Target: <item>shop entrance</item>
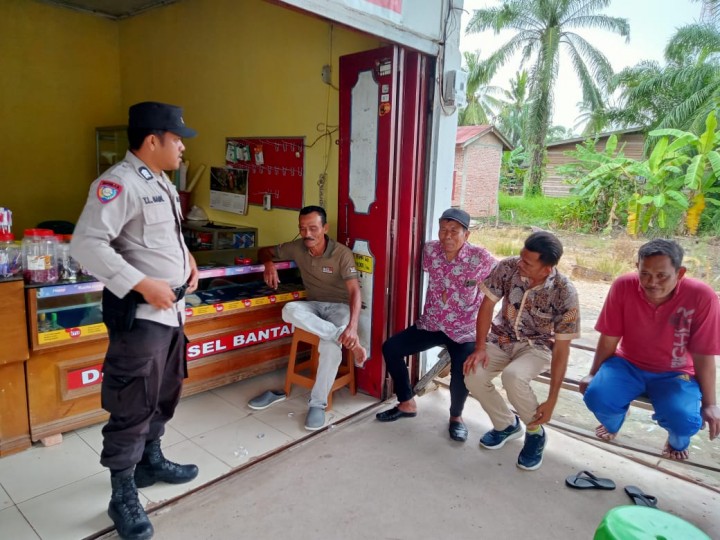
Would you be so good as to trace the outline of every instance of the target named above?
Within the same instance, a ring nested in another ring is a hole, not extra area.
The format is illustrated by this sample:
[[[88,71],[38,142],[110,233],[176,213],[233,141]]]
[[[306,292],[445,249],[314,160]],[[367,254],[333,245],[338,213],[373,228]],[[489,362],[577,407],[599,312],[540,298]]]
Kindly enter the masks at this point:
[[[365,368],[356,372],[359,387],[374,397],[384,397],[385,370],[380,347],[387,336],[406,327],[416,316],[420,278],[419,263],[424,201],[427,91],[430,68],[429,60],[419,53],[390,46],[340,58],[340,107],[338,240],[353,249],[359,274],[363,303],[359,326],[360,340],[368,351],[370,359]]]

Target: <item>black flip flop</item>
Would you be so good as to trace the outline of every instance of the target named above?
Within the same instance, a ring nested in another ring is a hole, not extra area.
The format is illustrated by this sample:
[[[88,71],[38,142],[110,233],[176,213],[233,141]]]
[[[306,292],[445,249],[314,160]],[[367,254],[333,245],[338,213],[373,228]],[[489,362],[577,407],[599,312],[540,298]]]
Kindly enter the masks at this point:
[[[629,497],[632,499],[635,505],[648,507],[655,508],[657,507],[657,498],[654,496],[645,494],[641,489],[636,486],[630,485],[624,488]]]
[[[572,476],[568,476],[565,481],[567,486],[576,489],[588,489],[613,490],[617,487],[611,479],[597,477],[589,471],[583,470]]]

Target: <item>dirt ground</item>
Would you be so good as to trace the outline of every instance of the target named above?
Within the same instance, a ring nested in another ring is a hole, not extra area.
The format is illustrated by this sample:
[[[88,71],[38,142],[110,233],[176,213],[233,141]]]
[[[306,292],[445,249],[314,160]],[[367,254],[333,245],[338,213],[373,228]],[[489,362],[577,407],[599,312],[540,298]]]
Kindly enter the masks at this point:
[[[600,281],[610,282],[620,274],[634,270],[638,249],[649,239],[631,237],[621,232],[610,235],[594,235],[552,230],[563,243],[565,252],[558,266],[561,272],[573,277],[593,282]],[[703,280],[720,293],[720,237],[677,237],[673,239],[683,247],[685,254],[683,263],[687,270],[687,275]],[[524,240],[533,230],[529,227],[496,226],[479,226],[472,231],[470,241],[483,246],[500,258],[513,254],[518,254]]]

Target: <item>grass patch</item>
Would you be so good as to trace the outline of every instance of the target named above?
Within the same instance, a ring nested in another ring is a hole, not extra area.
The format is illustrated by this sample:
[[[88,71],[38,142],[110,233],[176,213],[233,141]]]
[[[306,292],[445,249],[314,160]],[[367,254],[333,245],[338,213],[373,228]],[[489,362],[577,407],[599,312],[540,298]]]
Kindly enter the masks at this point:
[[[629,272],[633,270],[633,266],[626,260],[613,255],[612,257],[607,257],[586,259],[581,256],[576,256],[575,259],[577,265],[583,267],[588,268],[601,273],[610,275],[613,279],[622,274]]]
[[[504,228],[483,227],[472,231],[469,239],[471,243],[485,247],[491,253],[495,256],[501,258],[518,255],[524,244],[524,241],[528,234],[528,231],[516,228]]]
[[[503,256],[504,257],[518,255],[523,246],[523,242],[517,241],[489,240],[491,241],[486,242],[486,248],[493,253],[499,256]]]
[[[545,228],[554,222],[559,209],[567,202],[560,198],[538,197],[527,198],[520,196],[513,196],[500,192],[499,197],[500,221],[516,226],[532,226]]]

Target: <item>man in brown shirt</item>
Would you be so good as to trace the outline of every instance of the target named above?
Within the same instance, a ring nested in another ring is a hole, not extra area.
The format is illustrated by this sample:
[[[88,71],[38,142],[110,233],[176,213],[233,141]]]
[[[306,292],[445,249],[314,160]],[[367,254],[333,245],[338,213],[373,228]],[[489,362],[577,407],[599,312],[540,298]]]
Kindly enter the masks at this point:
[[[481,438],[480,445],[488,449],[500,449],[506,442],[522,435],[521,419],[527,426],[524,446],[518,458],[517,467],[526,470],[535,470],[541,466],[546,437],[542,424],[550,421],[566,370],[571,339],[579,337],[580,319],[577,293],[572,283],[555,268],[563,252],[562,243],[549,232],[541,231],[529,235],[519,257],[504,258],[480,287],[485,296],[478,313],[476,350],[466,359],[464,369],[466,386],[481,404],[495,426]],[[529,383],[550,365],[551,381],[548,399],[540,405]],[[519,418],[512,413],[492,381],[500,374],[510,402],[518,412]],[[494,305],[502,299],[502,306],[499,314],[492,320]]]
[[[320,337],[318,370],[310,398],[305,428],[312,431],[322,428],[325,422],[325,411],[328,396],[342,359],[341,345],[352,351],[357,365],[362,365],[366,358],[366,352],[359,342],[357,330],[361,306],[361,294],[352,250],[327,237],[328,227],[325,209],[318,206],[307,206],[300,210],[299,221],[299,239],[292,242],[261,248],[258,253],[259,261],[265,264],[264,278],[269,287],[278,288],[279,278],[273,260],[294,260],[298,267],[307,293],[307,301],[290,302],[283,307],[283,320]],[[248,403],[251,408],[262,409],[277,401],[283,400],[285,395],[269,391]]]

